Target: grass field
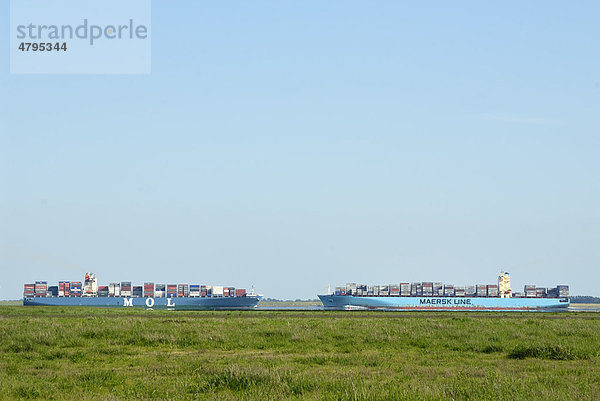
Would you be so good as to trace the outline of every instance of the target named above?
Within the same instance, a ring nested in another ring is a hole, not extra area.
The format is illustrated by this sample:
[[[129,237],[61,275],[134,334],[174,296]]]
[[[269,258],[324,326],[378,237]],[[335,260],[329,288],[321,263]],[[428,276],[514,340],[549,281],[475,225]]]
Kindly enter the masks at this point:
[[[600,399],[600,315],[591,313],[535,314],[392,313],[340,312],[188,312],[4,306],[0,308],[0,399],[209,399],[316,399],[349,400],[452,399],[495,400]]]

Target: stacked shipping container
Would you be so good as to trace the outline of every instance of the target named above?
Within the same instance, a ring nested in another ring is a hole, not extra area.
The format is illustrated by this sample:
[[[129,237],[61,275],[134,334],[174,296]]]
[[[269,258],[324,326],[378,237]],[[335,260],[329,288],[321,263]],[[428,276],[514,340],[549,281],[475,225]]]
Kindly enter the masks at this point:
[[[231,287],[181,284],[156,284],[149,282],[145,282],[143,286],[132,286],[132,282],[111,283],[107,286],[97,286],[97,294],[90,296],[107,297],[211,297],[244,297],[248,294],[245,289]],[[33,284],[25,284],[23,294],[24,298],[39,297],[78,297],[82,296],[82,284],[80,281],[74,282],[64,281],[60,281],[57,286],[48,286],[46,281],[38,281]],[[367,293],[366,286],[364,286],[364,293]]]
[[[410,296],[411,288],[410,283],[400,283],[400,295],[404,297],[406,296]]]
[[[423,283],[422,284],[422,296],[428,297],[433,296],[433,283],[431,282],[425,282]]]
[[[568,297],[569,295],[569,286],[567,285],[559,285],[556,287],[558,292],[559,297]]]
[[[132,287],[131,282],[121,282],[120,289],[120,296],[129,297],[133,296],[132,295]]]
[[[154,297],[155,295],[155,288],[154,283],[150,282],[146,282],[145,284],[144,282],[143,292],[143,296],[146,297]]]
[[[24,297],[28,298],[33,297],[34,297],[35,293],[35,284],[25,284],[24,287]]]
[[[189,285],[187,284],[179,284],[177,287],[177,296],[180,297],[185,297],[189,296]]]
[[[201,293],[200,289],[200,285],[190,285],[190,291],[189,289],[190,297],[200,297],[200,293]]]
[[[535,285],[525,285],[524,288],[525,297],[529,298],[530,297],[536,297],[536,289]]]
[[[132,295],[134,297],[143,297],[143,287],[141,286],[133,286],[133,290]]]
[[[109,297],[119,297],[120,295],[120,284],[118,283],[110,283],[109,286]]]
[[[70,287],[69,296],[74,297],[81,297],[82,295],[82,283],[79,281],[75,282],[70,282]]]
[[[495,297],[499,296],[499,292],[498,285],[496,284],[494,285],[487,285],[487,295],[490,297]]]
[[[477,285],[476,286],[476,296],[479,297],[487,297],[487,287],[488,286],[479,284]]]
[[[166,285],[161,283],[162,284],[155,284],[155,297],[160,298],[165,297],[166,295]]]
[[[348,295],[359,296],[372,296],[433,297],[499,297],[499,284],[456,286],[449,284],[427,282],[407,283],[367,286],[363,284],[349,283],[344,287],[335,287],[334,294],[340,296]],[[517,292],[512,293],[513,297],[560,298],[565,298],[569,296],[569,287],[565,285],[561,285],[551,289],[541,288],[537,288],[532,285],[525,285],[523,293]]]
[[[36,281],[34,286],[35,292],[35,296],[38,297],[46,297],[47,295],[47,281]]]

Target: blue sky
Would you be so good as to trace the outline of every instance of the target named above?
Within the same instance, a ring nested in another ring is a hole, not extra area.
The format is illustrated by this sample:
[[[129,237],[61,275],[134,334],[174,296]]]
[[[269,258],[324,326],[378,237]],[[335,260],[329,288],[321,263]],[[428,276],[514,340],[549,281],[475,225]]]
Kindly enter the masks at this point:
[[[600,51],[600,3],[594,1],[468,2],[327,1],[303,2],[174,2],[152,1],[152,73],[148,75],[9,75],[8,34],[0,37],[0,237],[0,298],[20,298],[23,282],[81,279],[84,271],[95,271],[101,282],[118,281],[192,282],[250,287],[272,298],[308,298],[344,282],[387,283],[406,281],[441,281],[457,284],[493,283],[501,267],[512,273],[514,289],[530,283],[545,286],[569,283],[573,293],[600,296]],[[9,25],[9,2],[1,3],[2,21]]]

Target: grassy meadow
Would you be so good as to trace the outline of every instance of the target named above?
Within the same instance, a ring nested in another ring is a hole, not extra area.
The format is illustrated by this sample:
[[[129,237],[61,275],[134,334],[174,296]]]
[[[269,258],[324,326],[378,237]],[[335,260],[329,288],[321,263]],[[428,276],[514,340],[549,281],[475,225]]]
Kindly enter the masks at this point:
[[[445,400],[449,399],[496,400],[600,399],[600,313],[551,313],[507,314],[484,313],[292,312],[250,311],[228,312],[192,312],[73,308],[0,306],[0,399],[182,400],[187,399],[263,400],[298,399],[351,400]]]

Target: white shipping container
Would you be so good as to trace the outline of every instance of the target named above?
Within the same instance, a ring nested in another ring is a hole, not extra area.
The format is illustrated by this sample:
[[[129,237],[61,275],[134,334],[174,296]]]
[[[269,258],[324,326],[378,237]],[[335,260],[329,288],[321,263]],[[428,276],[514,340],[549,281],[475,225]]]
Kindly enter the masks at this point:
[[[213,286],[212,288],[212,292],[213,296],[217,295],[218,296],[222,296],[223,294],[223,286]]]

